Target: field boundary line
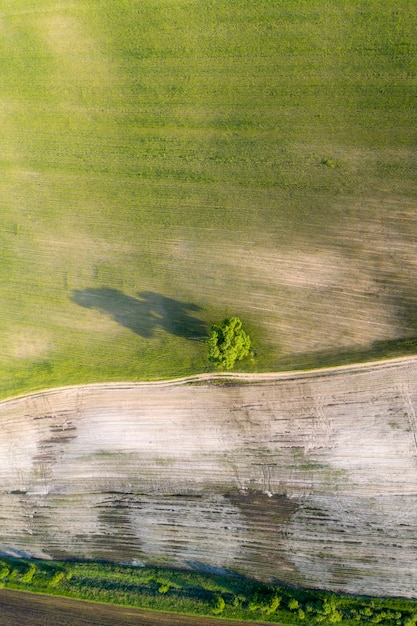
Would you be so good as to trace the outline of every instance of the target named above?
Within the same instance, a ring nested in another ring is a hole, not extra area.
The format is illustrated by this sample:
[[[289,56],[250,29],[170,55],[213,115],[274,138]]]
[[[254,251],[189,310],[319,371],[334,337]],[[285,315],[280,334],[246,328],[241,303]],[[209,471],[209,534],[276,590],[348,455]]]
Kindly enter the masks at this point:
[[[130,381],[89,383],[47,388],[13,396],[0,400],[0,405],[22,400],[26,398],[33,398],[58,394],[66,391],[115,390],[150,387],[169,387],[180,386],[195,383],[215,383],[219,381],[261,384],[288,380],[309,379],[334,376],[341,374],[350,374],[394,368],[402,364],[417,365],[417,355],[352,364],[313,369],[256,373],[232,372],[210,372],[169,379],[162,379],[146,381]]]

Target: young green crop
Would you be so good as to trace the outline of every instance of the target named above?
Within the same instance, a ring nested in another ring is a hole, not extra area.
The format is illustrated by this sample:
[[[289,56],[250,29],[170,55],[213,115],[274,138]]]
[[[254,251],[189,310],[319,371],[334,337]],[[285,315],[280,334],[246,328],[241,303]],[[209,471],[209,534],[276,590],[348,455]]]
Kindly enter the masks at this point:
[[[256,363],[240,362],[241,368],[264,370],[311,367],[415,351],[413,315],[417,302],[412,286],[416,278],[409,247],[417,231],[414,208],[417,198],[414,151],[417,138],[414,99],[417,73],[417,6],[408,0],[369,2],[358,0],[289,0],[285,2],[236,0],[84,1],[21,0],[1,6],[2,24],[1,57],[0,298],[3,318],[0,327],[0,393],[2,397],[41,387],[108,380],[164,378],[207,370],[205,338],[210,321],[237,309],[260,348]]]

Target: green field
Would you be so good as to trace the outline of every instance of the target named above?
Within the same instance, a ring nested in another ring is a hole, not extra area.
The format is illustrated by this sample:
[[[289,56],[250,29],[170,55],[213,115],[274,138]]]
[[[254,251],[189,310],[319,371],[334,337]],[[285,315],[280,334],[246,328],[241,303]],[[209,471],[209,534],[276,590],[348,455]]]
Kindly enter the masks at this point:
[[[264,370],[310,366],[416,351],[417,264],[412,253],[417,231],[415,157],[417,134],[417,6],[413,0],[256,0],[63,0],[0,0],[0,169],[0,295],[2,319],[0,330],[0,395],[5,396],[36,388],[77,382],[172,377],[208,369],[203,338],[211,321],[238,314],[252,335],[258,354],[255,364],[242,363],[241,368]]]

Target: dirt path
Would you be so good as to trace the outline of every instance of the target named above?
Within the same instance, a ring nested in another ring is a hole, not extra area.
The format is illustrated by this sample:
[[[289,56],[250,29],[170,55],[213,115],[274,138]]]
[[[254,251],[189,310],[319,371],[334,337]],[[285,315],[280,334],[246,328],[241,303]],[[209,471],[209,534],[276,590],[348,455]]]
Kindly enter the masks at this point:
[[[92,383],[80,385],[71,385],[41,390],[4,399],[0,401],[0,405],[20,398],[37,397],[63,391],[80,391],[84,393],[90,389],[118,389],[139,387],[167,387],[190,384],[215,382],[220,380],[255,383],[312,378],[335,375],[342,373],[346,374],[364,371],[376,371],[382,368],[395,367],[402,364],[417,364],[417,356],[403,357],[323,368],[319,368],[308,370],[295,370],[287,371],[251,373],[229,372],[217,372],[205,373],[171,379],[139,382],[126,381],[122,382]]]

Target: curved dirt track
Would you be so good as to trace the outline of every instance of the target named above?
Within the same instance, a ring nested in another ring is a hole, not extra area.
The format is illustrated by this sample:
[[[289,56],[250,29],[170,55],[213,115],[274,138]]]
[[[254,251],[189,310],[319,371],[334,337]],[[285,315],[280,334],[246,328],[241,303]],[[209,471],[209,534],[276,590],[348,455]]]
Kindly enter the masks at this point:
[[[417,588],[417,357],[310,372],[252,375],[205,376],[157,383],[132,383],[71,387],[32,394],[0,403],[0,550],[6,553],[61,558],[75,557],[170,564],[188,567],[233,570],[268,580],[277,578],[297,584],[371,594],[416,596]]]

